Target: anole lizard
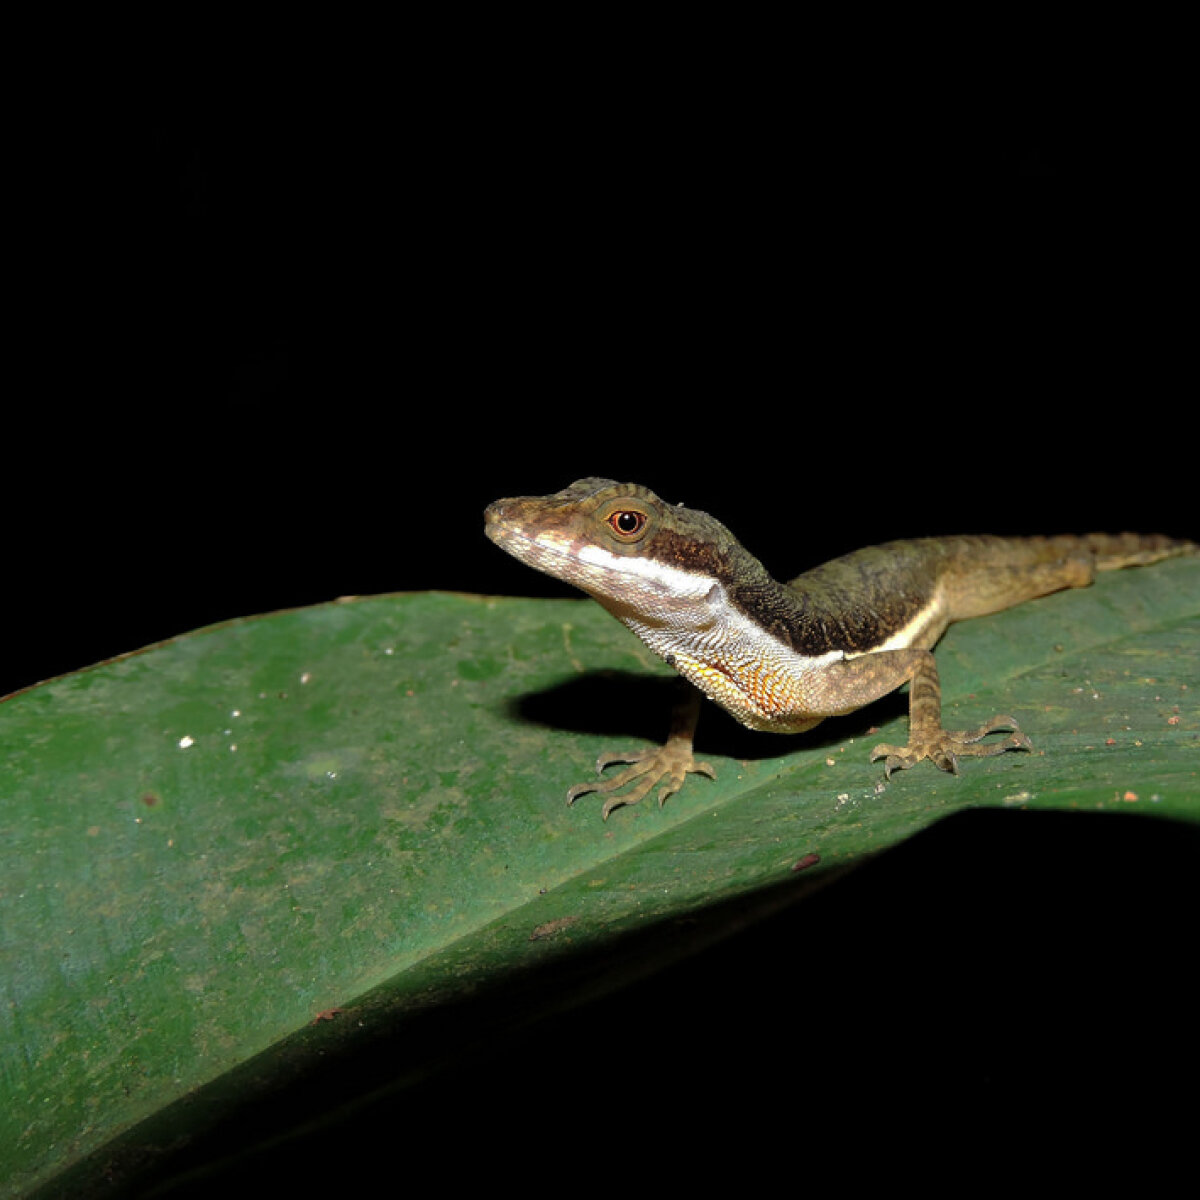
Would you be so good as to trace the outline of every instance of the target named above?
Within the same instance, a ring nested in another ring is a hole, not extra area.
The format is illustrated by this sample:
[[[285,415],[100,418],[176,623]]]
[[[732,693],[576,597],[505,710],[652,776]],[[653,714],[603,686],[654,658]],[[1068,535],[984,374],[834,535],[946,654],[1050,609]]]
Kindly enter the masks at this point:
[[[952,621],[989,614],[1062,588],[1087,586],[1097,571],[1152,563],[1168,556],[1200,553],[1200,545],[1159,535],[1118,534],[1025,538],[970,536],[895,541],[839,557],[784,584],[773,579],[721,523],[704,513],[666,504],[645,487],[588,477],[553,495],[498,500],[485,511],[487,536],[521,561],[586,591],[704,694],[750,728],[787,733],[808,730],[826,718],[853,712],[909,682],[909,743],[875,747],[871,759],[885,758],[885,776],[928,758],[944,771],[957,772],[959,758],[1033,747],[1012,717],[997,715],[973,731],[946,731],[941,724],[940,686],[932,647]],[[676,710],[666,745],[638,753],[602,755],[597,773],[614,761],[633,764],[615,777],[570,788],[567,803],[588,792],[606,793],[603,817],[620,805],[636,803],[660,781],[659,804],[680,788],[689,771],[714,776],[711,767],[692,758],[700,695],[692,688]],[[995,731],[1007,732],[1001,740],[982,741]]]

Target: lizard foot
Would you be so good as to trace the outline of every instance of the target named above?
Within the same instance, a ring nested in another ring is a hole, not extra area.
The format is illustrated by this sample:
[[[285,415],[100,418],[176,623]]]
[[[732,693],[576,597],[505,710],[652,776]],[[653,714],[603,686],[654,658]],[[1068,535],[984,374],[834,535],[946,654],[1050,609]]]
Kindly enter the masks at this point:
[[[658,782],[665,781],[658,794],[659,805],[680,789],[688,773],[699,773],[715,780],[715,770],[706,762],[697,763],[693,757],[689,738],[687,742],[671,740],[666,745],[632,753],[604,753],[597,759],[597,774],[601,773],[611,764],[620,762],[633,764],[612,778],[602,781],[577,784],[569,789],[566,802],[571,806],[579,796],[593,792],[609,795],[602,808],[602,816],[605,821],[616,807],[638,803]],[[616,794],[618,789],[634,784],[627,792]]]
[[[1032,750],[1032,744],[1013,718],[998,714],[977,729],[969,731],[935,730],[930,737],[910,738],[908,745],[900,747],[887,744],[876,745],[871,755],[871,762],[885,757],[885,777],[890,778],[893,771],[910,768],[927,757],[942,770],[957,774],[959,756],[994,756],[1011,749]],[[1009,736],[998,742],[980,744],[981,739],[998,730],[1010,731]]]

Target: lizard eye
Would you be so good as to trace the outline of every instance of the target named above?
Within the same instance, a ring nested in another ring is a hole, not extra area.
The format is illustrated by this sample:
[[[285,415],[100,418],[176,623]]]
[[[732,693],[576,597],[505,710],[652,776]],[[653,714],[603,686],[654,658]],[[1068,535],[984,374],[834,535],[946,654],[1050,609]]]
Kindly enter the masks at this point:
[[[616,510],[607,517],[607,523],[622,540],[632,540],[638,536],[646,526],[647,518],[645,514],[636,510]]]

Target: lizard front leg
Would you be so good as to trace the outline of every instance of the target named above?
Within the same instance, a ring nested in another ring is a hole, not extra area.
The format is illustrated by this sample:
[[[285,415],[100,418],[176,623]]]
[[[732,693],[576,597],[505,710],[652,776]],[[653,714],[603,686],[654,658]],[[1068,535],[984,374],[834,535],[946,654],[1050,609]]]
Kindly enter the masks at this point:
[[[688,773],[699,773],[715,780],[715,770],[706,762],[696,763],[693,756],[693,741],[700,710],[701,696],[697,689],[680,680],[680,694],[672,710],[670,732],[664,745],[632,753],[604,753],[597,761],[598,774],[611,764],[621,762],[633,765],[608,780],[576,784],[568,790],[567,803],[571,806],[579,796],[594,792],[609,796],[601,809],[604,821],[616,807],[638,803],[657,782],[667,780],[658,793],[659,805],[680,789]],[[620,794],[619,789],[631,785],[628,791]]]
[[[905,769],[927,758],[944,771],[957,773],[959,756],[993,756],[1011,749],[1032,750],[1032,744],[1011,716],[996,715],[975,730],[950,731],[942,728],[940,684],[934,655],[927,649],[911,648],[862,655],[823,669],[817,692],[818,706],[849,705],[837,711],[849,712],[890,692],[907,681],[910,686],[908,743],[904,747],[881,743],[872,750],[871,761],[885,758],[885,775],[889,778],[894,770]],[[1009,735],[999,742],[982,743],[987,734],[1003,730]]]

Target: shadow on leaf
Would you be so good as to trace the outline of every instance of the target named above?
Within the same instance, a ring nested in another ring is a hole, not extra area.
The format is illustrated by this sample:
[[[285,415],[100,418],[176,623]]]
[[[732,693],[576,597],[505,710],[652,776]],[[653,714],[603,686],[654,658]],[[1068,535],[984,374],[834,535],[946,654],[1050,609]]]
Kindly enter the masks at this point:
[[[622,741],[639,739],[660,743],[667,734],[670,713],[682,682],[678,678],[621,671],[593,671],[548,689],[523,695],[508,707],[511,719],[578,734],[594,734]],[[907,693],[896,692],[861,710],[844,717],[830,719],[803,734],[778,734],[747,729],[713,703],[703,704],[696,740],[697,755],[711,754],[741,760],[759,760],[779,757],[806,747],[819,747],[840,743],[849,738],[867,738],[869,730],[907,713]]]

